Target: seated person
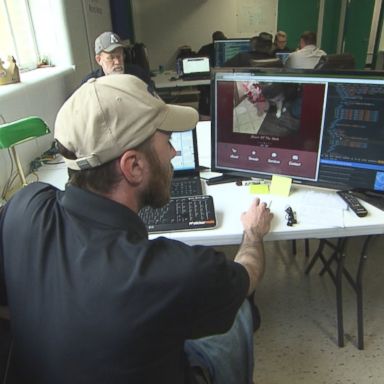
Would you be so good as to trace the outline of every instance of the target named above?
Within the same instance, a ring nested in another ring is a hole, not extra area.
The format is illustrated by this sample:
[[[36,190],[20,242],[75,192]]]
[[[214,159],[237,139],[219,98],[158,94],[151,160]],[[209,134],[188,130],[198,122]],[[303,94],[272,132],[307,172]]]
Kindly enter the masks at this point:
[[[125,51],[126,47],[118,35],[112,32],[104,32],[95,39],[95,59],[99,66],[101,67],[93,71],[84,78],[81,83],[82,84],[86,82],[91,78],[97,78],[105,75],[116,74],[130,74],[136,76],[154,88],[149,72],[139,66],[125,62]]]
[[[246,67],[251,66],[252,60],[259,60],[272,59],[276,57],[271,54],[272,42],[272,35],[266,32],[262,32],[257,36],[252,37],[250,41],[250,50],[247,52],[240,52],[230,59],[223,65],[226,67]]]
[[[287,34],[283,31],[278,31],[275,36],[274,41],[272,47],[272,54],[275,55],[276,53],[280,53],[291,52],[293,51],[289,49],[287,45]]]
[[[227,39],[223,32],[221,31],[215,31],[212,35],[212,42],[208,44],[202,46],[199,50],[197,54],[199,56],[205,56],[209,57],[210,61],[210,66],[214,68],[215,64],[214,59],[215,61],[214,52],[214,41],[217,40],[223,40]]]
[[[0,211],[0,305],[9,305],[14,339],[15,371],[20,377],[16,382],[43,384],[78,383],[167,383],[207,383],[245,384],[253,381],[253,333],[258,325],[257,310],[253,303],[253,294],[263,275],[265,263],[263,239],[269,230],[273,214],[257,197],[240,219],[244,232],[242,243],[233,261],[214,249],[206,246],[192,246],[162,236],[151,240],[137,212],[144,206],[160,207],[169,201],[172,172],[171,160],[177,153],[169,141],[172,132],[193,129],[198,121],[197,112],[191,107],[168,105],[150,93],[146,84],[135,76],[122,74],[106,76],[91,80],[76,90],[60,109],[55,122],[55,138],[67,165],[73,172],[63,192],[46,183],[31,183],[14,195]]]
[[[316,45],[316,32],[306,31],[301,35],[299,43],[300,49],[294,52],[290,53],[285,63],[285,67],[289,68],[306,69],[313,69],[318,63],[320,58],[327,53],[320,49]]]

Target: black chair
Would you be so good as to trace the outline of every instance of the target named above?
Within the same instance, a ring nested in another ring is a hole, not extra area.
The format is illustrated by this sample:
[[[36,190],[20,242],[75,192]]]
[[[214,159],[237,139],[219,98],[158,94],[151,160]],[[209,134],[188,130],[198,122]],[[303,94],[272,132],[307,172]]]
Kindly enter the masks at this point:
[[[251,59],[250,62],[251,67],[270,68],[281,68],[284,66],[279,58],[272,58],[270,59]]]
[[[348,70],[351,69],[355,69],[356,66],[354,56],[348,53],[341,54],[331,54],[322,56],[317,64],[314,69],[326,70],[331,69],[339,70],[340,69],[344,69]]]
[[[11,362],[13,358],[13,339],[10,326],[8,309],[6,307],[0,306],[0,383],[4,384],[8,384],[17,383],[14,377],[14,373],[11,366]]]

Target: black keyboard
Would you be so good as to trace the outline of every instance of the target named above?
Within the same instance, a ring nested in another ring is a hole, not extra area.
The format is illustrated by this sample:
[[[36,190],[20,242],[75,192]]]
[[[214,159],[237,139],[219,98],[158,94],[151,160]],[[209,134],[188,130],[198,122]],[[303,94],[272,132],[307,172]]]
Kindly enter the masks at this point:
[[[183,179],[178,178],[172,180],[171,189],[171,197],[178,197],[191,196],[202,195],[202,189],[200,177],[196,176],[195,177],[181,178]]]
[[[213,201],[212,197],[207,195],[171,198],[168,204],[161,208],[155,209],[149,207],[145,207],[139,211],[139,215],[145,224],[149,233],[160,232],[169,232],[181,230],[185,230],[206,229],[216,227],[216,220]]]

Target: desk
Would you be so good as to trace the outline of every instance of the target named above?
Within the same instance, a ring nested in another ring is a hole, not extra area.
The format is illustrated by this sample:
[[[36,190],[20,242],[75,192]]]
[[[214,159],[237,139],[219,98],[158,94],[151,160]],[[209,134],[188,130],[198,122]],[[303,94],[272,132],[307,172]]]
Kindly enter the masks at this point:
[[[165,88],[176,88],[195,87],[201,85],[210,85],[210,79],[188,80],[179,79],[175,80],[169,80],[172,78],[177,78],[176,72],[172,71],[164,71],[163,73],[159,73],[155,75],[152,79],[154,82],[157,90]]]
[[[162,99],[168,103],[174,103],[191,106],[199,110],[198,106],[200,97],[200,90],[199,86],[204,85],[210,85],[210,79],[190,80],[179,79],[175,80],[169,80],[172,78],[176,79],[177,75],[175,71],[166,71],[158,74],[151,79],[154,81],[157,92]]]
[[[270,233],[265,237],[265,241],[289,240],[310,238],[323,239],[337,238],[339,243],[333,260],[337,262],[338,270],[334,279],[336,287],[338,330],[338,346],[344,346],[344,339],[342,301],[342,278],[345,274],[343,264],[345,239],[353,236],[384,234],[384,211],[364,202],[369,214],[363,218],[357,217],[353,212],[346,210],[341,212],[341,220],[333,220],[326,206],[332,197],[337,197],[335,191],[294,184],[289,197],[266,195],[260,195],[260,199],[271,203],[271,210],[274,214]],[[191,245],[201,244],[215,246],[240,244],[243,230],[240,221],[240,214],[247,209],[256,195],[250,194],[248,185],[238,186],[233,183],[209,186],[204,185],[205,193],[213,196],[217,218],[218,225],[215,229],[157,234],[150,235],[151,240],[162,235]],[[37,172],[40,180],[53,184],[59,188],[63,189],[67,179],[67,170],[64,164],[57,165],[45,165]],[[210,122],[199,122],[197,128],[199,156],[202,165],[209,166],[210,162]],[[291,227],[286,225],[285,208],[288,203],[297,214],[298,224]],[[318,207],[313,207],[312,214],[316,220],[304,220],[308,217],[307,208],[308,194],[314,194]],[[362,298],[358,296],[358,312],[359,348],[362,349]]]

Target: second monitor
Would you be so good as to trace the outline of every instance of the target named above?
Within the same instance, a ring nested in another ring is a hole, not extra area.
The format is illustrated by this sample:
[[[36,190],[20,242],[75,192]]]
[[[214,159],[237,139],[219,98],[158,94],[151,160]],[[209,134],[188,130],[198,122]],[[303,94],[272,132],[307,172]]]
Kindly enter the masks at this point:
[[[216,40],[214,42],[214,67],[223,67],[226,62],[237,54],[243,52],[248,52],[250,49],[250,38],[230,38],[232,39]]]

